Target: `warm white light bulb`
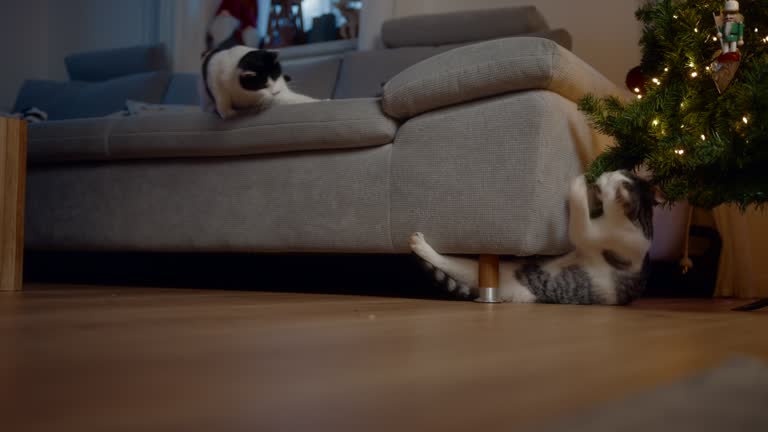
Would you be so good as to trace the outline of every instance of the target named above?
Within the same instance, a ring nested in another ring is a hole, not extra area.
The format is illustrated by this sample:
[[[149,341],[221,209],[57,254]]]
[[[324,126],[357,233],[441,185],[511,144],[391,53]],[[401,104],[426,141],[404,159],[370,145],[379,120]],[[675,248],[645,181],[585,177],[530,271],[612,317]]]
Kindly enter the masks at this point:
[[[745,115],[742,119],[742,121],[746,124],[748,124],[748,119]]]
[[[668,72],[669,70],[668,66],[667,68],[666,66],[664,69],[665,72]],[[768,37],[765,39],[768,40]]]
[[[652,124],[655,126],[657,126],[659,123],[659,121],[657,120],[653,120]]]
[[[713,37],[713,41],[717,41],[719,39],[717,37]]]
[[[653,78],[652,80],[655,84],[659,85],[660,84],[660,80],[657,78]]]
[[[634,87],[634,92],[636,93],[640,93],[640,90],[637,86],[635,89]]]
[[[689,65],[691,68],[695,67],[695,64],[692,62],[690,62]]]
[[[706,141],[706,138],[704,134],[702,134],[701,137],[702,141]]]
[[[682,149],[679,149],[675,150],[675,153],[679,155],[683,155],[684,154],[684,150]]]
[[[694,30],[697,34],[698,32],[698,28],[695,28]]]
[[[637,97],[637,99],[642,99],[642,95],[638,94]]]

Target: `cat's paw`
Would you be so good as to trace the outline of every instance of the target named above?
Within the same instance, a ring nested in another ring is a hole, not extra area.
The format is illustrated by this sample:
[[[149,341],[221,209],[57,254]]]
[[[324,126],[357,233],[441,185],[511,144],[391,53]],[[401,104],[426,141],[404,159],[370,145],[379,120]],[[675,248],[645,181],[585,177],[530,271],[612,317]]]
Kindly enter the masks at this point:
[[[412,251],[424,259],[429,261],[432,256],[436,253],[426,241],[423,234],[418,232],[412,234],[409,240],[409,245]]]
[[[221,118],[225,120],[228,119],[235,117],[238,113],[236,111],[230,108],[225,108],[221,107],[216,109]]]
[[[586,179],[584,175],[580,175],[573,179],[570,186],[570,193],[572,197],[576,197],[585,196],[587,192],[587,184]]]

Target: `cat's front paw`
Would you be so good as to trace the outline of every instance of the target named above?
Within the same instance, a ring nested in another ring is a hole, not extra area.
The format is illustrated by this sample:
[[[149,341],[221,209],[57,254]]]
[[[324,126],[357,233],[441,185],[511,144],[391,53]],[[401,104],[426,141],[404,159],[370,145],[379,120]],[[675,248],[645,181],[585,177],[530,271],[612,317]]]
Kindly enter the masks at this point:
[[[417,248],[422,244],[426,243],[425,239],[423,234],[419,232],[415,232],[410,236],[409,241],[409,245],[412,250],[416,249]]]
[[[217,107],[216,111],[222,119],[226,120],[235,117],[238,113],[233,109],[226,107]]]
[[[587,184],[586,179],[584,175],[580,175],[573,179],[570,186],[570,197],[582,197],[586,195],[587,191]]]

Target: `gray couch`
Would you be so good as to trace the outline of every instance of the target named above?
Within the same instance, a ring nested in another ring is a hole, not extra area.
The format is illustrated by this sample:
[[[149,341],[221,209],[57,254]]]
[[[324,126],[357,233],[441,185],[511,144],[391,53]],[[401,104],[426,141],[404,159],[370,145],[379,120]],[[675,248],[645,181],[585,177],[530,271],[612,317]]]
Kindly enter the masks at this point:
[[[18,106],[54,104],[60,119],[30,126],[26,222],[26,247],[36,250],[406,253],[409,233],[422,230],[442,252],[526,255],[563,253],[569,249],[565,200],[567,184],[608,141],[591,130],[574,103],[588,91],[599,95],[620,94],[618,88],[570,52],[570,37],[564,30],[550,30],[534,7],[479,12],[399,19],[384,24],[382,36],[387,48],[369,52],[331,50],[314,59],[286,56],[285,68],[298,90],[328,101],[273,108],[259,115],[244,114],[228,122],[207,113],[194,112],[117,118],[93,117],[95,110],[66,111],[63,100],[106,105],[116,81],[123,80],[139,88],[146,103],[197,104],[196,76],[170,74],[163,59],[144,50],[140,60],[128,61],[131,76],[95,75],[88,64],[105,69],[115,52],[76,56],[68,60],[69,71],[89,71],[89,81],[70,97],[47,103],[56,84],[29,81],[20,92]],[[133,95],[127,89],[113,100]]]

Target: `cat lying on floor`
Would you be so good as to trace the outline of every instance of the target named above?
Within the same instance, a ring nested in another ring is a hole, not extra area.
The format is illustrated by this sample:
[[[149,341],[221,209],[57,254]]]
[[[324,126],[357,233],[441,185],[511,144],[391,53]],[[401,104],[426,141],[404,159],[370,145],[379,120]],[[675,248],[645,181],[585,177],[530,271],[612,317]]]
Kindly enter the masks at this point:
[[[204,111],[215,111],[224,119],[234,116],[238,110],[249,110],[260,112],[274,105],[313,102],[317,100],[294,92],[286,85],[290,78],[283,75],[277,52],[273,51],[256,49],[240,45],[234,45],[229,42],[203,55],[202,70],[202,82],[204,89],[202,96]]]
[[[521,258],[500,261],[499,295],[503,301],[521,303],[602,304],[628,304],[644,291],[648,269],[648,252],[651,244],[653,207],[656,203],[655,193],[648,182],[626,171],[616,171],[602,174],[594,184],[588,185],[582,175],[572,182],[569,197],[569,235],[575,250],[558,258]],[[477,298],[478,262],[474,259],[441,255],[428,244],[421,233],[414,233],[410,239],[410,247],[445,288],[463,298]]]

